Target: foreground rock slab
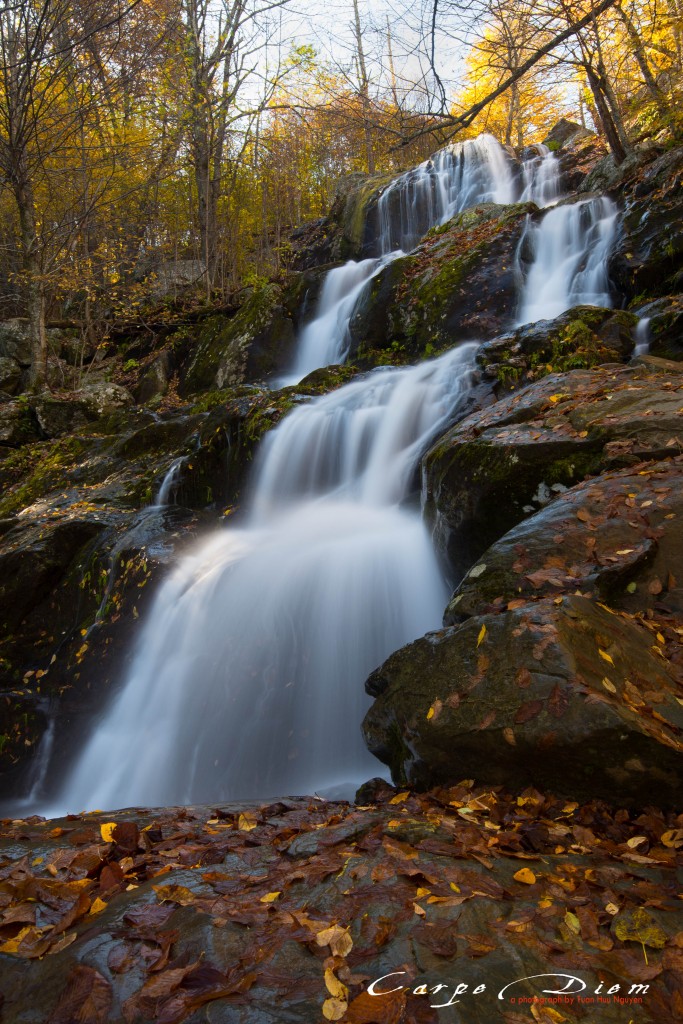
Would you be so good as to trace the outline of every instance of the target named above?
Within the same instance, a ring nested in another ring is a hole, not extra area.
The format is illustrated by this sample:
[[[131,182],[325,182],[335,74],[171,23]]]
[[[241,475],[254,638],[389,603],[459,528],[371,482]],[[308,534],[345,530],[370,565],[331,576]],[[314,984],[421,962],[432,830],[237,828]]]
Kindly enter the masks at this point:
[[[353,1024],[464,1021],[473,1024],[564,1021],[647,1022],[676,1019],[682,1007],[683,959],[674,873],[677,850],[683,843],[683,820],[651,810],[634,817],[598,803],[582,806],[529,790],[516,797],[463,784],[420,797],[383,786],[383,803],[362,807],[307,798],[277,800],[268,804],[99,812],[56,820],[4,821],[0,830],[0,972],[4,1019],[13,1022],[199,1022],[259,1024],[340,1020]],[[564,988],[563,998],[546,994]]]

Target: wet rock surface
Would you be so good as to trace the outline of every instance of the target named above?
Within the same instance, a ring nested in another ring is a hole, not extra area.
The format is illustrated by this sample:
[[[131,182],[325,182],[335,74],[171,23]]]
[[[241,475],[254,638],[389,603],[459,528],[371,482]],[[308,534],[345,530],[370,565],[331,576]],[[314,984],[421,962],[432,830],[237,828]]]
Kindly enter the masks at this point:
[[[633,614],[641,612],[683,615],[683,463],[681,457],[608,473],[586,481],[558,495],[547,492],[548,505],[522,522],[489,548],[472,567],[455,592],[447,610],[445,621],[447,626],[482,611],[494,611],[512,603],[553,596],[576,590]]]
[[[512,610],[474,617],[461,625],[431,634],[391,656],[368,680],[366,690],[377,699],[364,720],[364,734],[370,750],[390,765],[395,782],[425,788],[470,776],[493,785],[548,787],[573,799],[585,799],[588,794],[621,804],[645,806],[655,789],[662,805],[677,806],[683,764],[681,643],[674,627],[659,643],[641,621],[574,594],[527,604],[516,599]],[[668,641],[677,660],[672,662],[663,651]]]
[[[635,349],[638,317],[632,313],[591,306],[576,306],[553,320],[539,321],[519,327],[482,345],[477,353],[477,362],[483,368],[485,376],[497,382],[499,394],[519,388],[549,373],[579,368],[589,368],[605,363],[627,361]]]
[[[386,789],[383,804],[361,807],[291,797],[264,804],[97,813],[44,823],[37,819],[4,821],[0,834],[0,950],[5,1016],[15,1022],[86,1020],[91,1024],[152,1021],[299,1022],[339,1019],[355,1024],[392,1021],[419,1024],[452,1020],[454,1011],[473,1024],[526,1020],[534,996],[563,987],[571,974],[574,998],[560,1007],[565,1021],[622,1022],[629,1011],[645,1022],[676,1018],[682,973],[673,867],[681,839],[680,820],[659,811],[610,815],[599,802],[581,806],[530,789],[518,798],[466,783],[421,797]],[[372,996],[367,987],[382,977],[376,991],[387,994]]]
[[[423,460],[427,516],[433,527],[436,541],[458,577],[494,542],[529,514],[547,502],[548,495],[570,487],[591,475],[641,461],[665,457],[679,450],[683,420],[681,393],[683,379],[677,371],[643,361],[642,365],[598,368],[550,375],[485,410],[469,416],[438,441]]]

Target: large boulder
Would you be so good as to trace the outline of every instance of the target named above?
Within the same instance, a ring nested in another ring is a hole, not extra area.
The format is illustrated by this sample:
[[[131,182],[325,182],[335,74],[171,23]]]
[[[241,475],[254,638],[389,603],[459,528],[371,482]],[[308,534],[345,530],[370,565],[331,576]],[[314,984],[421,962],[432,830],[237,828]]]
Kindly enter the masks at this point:
[[[507,206],[485,204],[463,211],[443,226],[433,229],[414,252],[391,263],[375,278],[352,318],[350,325],[352,358],[361,365],[373,365],[379,362],[406,362],[437,353],[460,341],[475,338],[491,338],[505,330],[513,318],[517,300],[515,253],[528,214],[537,209],[532,203]]]
[[[550,375],[485,410],[471,414],[442,437],[426,455],[423,465],[427,517],[432,526],[438,547],[445,554],[458,578],[494,542],[528,515],[547,503],[548,497],[592,475],[649,459],[665,458],[678,448],[683,420],[681,410],[681,377],[678,364],[671,364],[672,371],[646,363],[624,367],[603,367]]]
[[[681,795],[683,708],[680,702],[681,669],[667,658],[668,647],[680,649],[679,637],[672,627],[660,641],[634,617],[617,614],[580,595],[525,604],[503,613],[480,616],[423,638],[395,653],[367,679],[366,690],[376,699],[362,725],[369,750],[390,766],[396,784],[424,788],[470,777],[484,783],[522,789],[529,784],[577,799],[600,797],[622,805],[647,806],[656,792],[659,805],[675,806]]]
[[[15,359],[8,356],[0,356],[0,391],[12,395],[16,394],[20,386],[22,375],[21,367]]]
[[[197,345],[184,381],[184,393],[191,394],[202,391],[237,386],[246,382],[261,381],[273,374],[283,371],[292,359],[296,337],[293,319],[283,304],[283,289],[275,283],[269,283],[261,288],[254,290],[235,315],[228,317],[220,315],[207,319],[199,335]]]
[[[37,439],[38,433],[35,422],[27,403],[20,398],[0,403],[0,445],[12,448],[19,447]]]
[[[632,614],[683,615],[683,535],[680,524],[683,519],[683,457],[679,456],[668,460],[602,474],[559,494],[547,493],[548,504],[497,540],[471,568],[454,593],[443,620],[448,626],[471,616],[565,593],[579,592]]]

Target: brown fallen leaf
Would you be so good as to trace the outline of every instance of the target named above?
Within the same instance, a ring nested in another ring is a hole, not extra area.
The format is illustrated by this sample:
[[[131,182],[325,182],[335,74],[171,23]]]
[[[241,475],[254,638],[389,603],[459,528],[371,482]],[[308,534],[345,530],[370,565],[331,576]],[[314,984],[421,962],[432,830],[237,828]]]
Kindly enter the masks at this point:
[[[66,985],[46,1024],[74,1024],[79,1021],[85,1024],[107,1024],[112,1002],[112,991],[109,983],[96,969],[79,963],[72,968]]]

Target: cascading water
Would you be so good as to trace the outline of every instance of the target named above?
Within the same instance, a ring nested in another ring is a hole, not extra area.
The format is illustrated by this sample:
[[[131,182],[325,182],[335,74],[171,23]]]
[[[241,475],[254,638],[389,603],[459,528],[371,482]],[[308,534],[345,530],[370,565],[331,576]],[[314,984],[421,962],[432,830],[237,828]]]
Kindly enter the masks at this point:
[[[484,202],[513,203],[518,197],[519,189],[517,169],[514,160],[491,135],[482,135],[475,139],[447,147],[416,168],[398,177],[384,190],[377,203],[379,230],[377,241],[379,256],[332,269],[325,278],[314,319],[302,330],[294,364],[290,373],[278,381],[279,386],[295,383],[317,368],[345,361],[350,345],[349,324],[354,311],[371,281],[390,262],[415,247],[429,229],[446,221],[465,208]],[[544,205],[548,196],[557,192],[557,161],[549,151],[531,160],[535,167],[524,178],[524,190],[530,199]]]
[[[291,372],[279,381],[280,387],[299,382],[309,373],[320,367],[343,363],[347,356],[350,344],[349,323],[355,307],[372,279],[393,259],[403,254],[398,251],[377,259],[371,258],[359,262],[349,261],[344,266],[332,269],[326,276],[321,292],[315,317],[302,331],[298,342],[295,362]]]
[[[541,207],[546,207],[557,201],[560,193],[560,185],[559,162],[547,145],[538,144],[534,147],[536,154],[523,161],[522,168],[524,187],[520,198],[522,202],[530,201]]]
[[[447,592],[418,510],[404,507],[421,453],[454,416],[468,386],[475,345],[467,345],[414,368],[380,370],[296,409],[265,438],[256,467],[251,516],[244,528],[218,532],[185,557],[159,591],[124,688],[85,747],[55,803],[42,811],[53,814],[84,808],[250,798],[352,787],[378,769],[362,742],[359,724],[368,705],[362,682],[391,652],[439,625]],[[299,341],[309,354],[297,364],[299,375],[345,357],[352,309],[370,280],[397,251],[390,246],[415,243],[421,194],[429,218],[445,219],[471,202],[514,199],[514,189],[539,203],[550,204],[557,189],[557,162],[547,153],[536,154],[522,185],[502,147],[479,140],[453,148],[389,187],[400,198],[397,235],[385,223],[381,232],[382,257],[334,269],[325,281],[316,320]],[[616,209],[607,199],[551,208],[539,225],[528,221],[526,244],[533,254],[521,304],[525,319],[553,316],[576,302],[608,302],[605,262],[616,228]],[[169,499],[175,480],[172,466],[157,500]]]
[[[493,136],[484,134],[477,138],[445,148],[419,166],[394,180],[384,191],[378,201],[380,251],[384,253],[396,248],[407,251],[415,247],[429,229],[450,219],[457,213],[476,204],[488,202],[508,204],[516,200],[515,167],[513,159]]]
[[[608,307],[612,305],[607,269],[607,262],[616,237],[618,216],[617,206],[609,199],[602,197],[554,207],[545,214],[539,223],[529,218],[520,243],[520,254],[531,253],[531,260],[525,278],[521,296],[518,323],[523,324],[556,317],[573,306],[583,304]]]
[[[418,458],[433,437],[449,423],[469,382],[475,345],[467,345],[414,368],[381,370],[295,410],[265,441],[256,469],[252,517],[246,528],[219,531],[183,560],[161,589],[143,633],[128,681],[87,745],[49,814],[90,807],[177,803],[259,797],[353,785],[377,772],[377,764],[364,747],[359,726],[369,702],[363,691],[363,680],[389,653],[440,624],[446,592],[420,511],[399,506],[409,492]]]

